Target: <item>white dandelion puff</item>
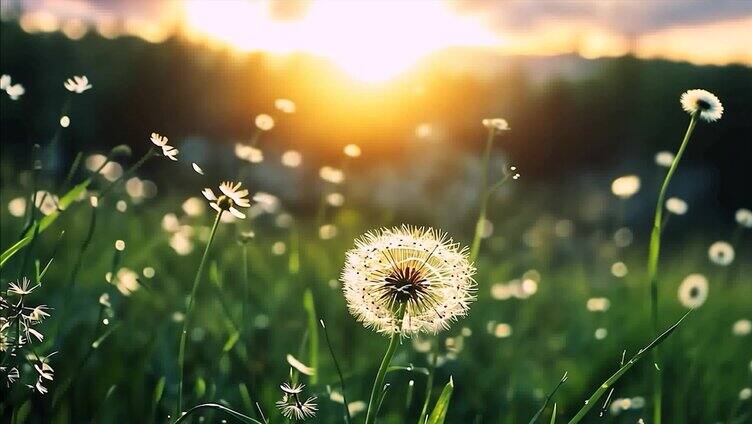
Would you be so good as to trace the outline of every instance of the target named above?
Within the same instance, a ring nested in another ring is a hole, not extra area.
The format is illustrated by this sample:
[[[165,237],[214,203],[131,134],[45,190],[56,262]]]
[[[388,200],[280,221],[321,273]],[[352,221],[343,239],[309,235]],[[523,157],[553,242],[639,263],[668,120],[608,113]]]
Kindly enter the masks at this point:
[[[678,296],[681,304],[686,307],[692,309],[697,308],[703,305],[707,298],[709,290],[708,280],[703,274],[689,274],[682,282],[678,290]]]
[[[355,242],[355,247],[347,253],[341,279],[349,310],[363,325],[380,333],[409,335],[421,332],[435,333],[450,326],[452,322],[465,315],[475,297],[476,284],[472,277],[476,269],[468,262],[467,249],[454,242],[442,231],[406,226],[386,228],[367,233]],[[398,309],[403,309],[403,316],[397,316]]]
[[[641,184],[640,178],[635,175],[628,175],[616,178],[612,183],[611,188],[614,195],[623,199],[627,199],[631,197],[639,191]]]
[[[738,224],[744,227],[748,228],[752,228],[752,211],[746,208],[742,208],[737,210],[735,214],[735,219]]]
[[[268,131],[273,128],[275,123],[273,118],[267,114],[260,114],[255,117],[254,123],[257,128],[262,131]]]
[[[692,116],[699,111],[699,117],[707,122],[713,122],[721,118],[724,109],[719,99],[713,94],[705,90],[699,89],[693,89],[685,92],[681,95],[680,102],[683,109]]]
[[[679,198],[675,197],[670,197],[672,198],[667,199],[665,203],[666,210],[673,214],[678,215],[684,215],[688,210],[688,204],[683,200]]]
[[[667,151],[661,151],[655,154],[655,163],[659,166],[667,168],[671,166],[673,162],[675,157],[674,153]]]
[[[710,246],[708,250],[708,255],[710,260],[717,265],[726,266],[730,265],[734,260],[735,256],[735,252],[733,247],[730,243],[723,241],[717,241]]]
[[[505,119],[499,118],[488,118],[482,120],[482,125],[490,130],[497,132],[510,130],[508,123]]]
[[[82,93],[87,90],[93,88],[86,76],[74,76],[68,79],[64,83],[64,87],[69,91],[74,92],[78,94]]]
[[[283,98],[279,98],[274,101],[275,108],[279,110],[284,113],[291,114],[296,113],[296,104],[291,100]]]

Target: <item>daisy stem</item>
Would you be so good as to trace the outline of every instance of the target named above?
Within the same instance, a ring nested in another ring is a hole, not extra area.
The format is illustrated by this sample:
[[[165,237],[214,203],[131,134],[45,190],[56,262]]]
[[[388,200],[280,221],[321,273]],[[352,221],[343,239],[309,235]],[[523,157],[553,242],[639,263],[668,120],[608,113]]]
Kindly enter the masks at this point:
[[[401,336],[399,331],[395,331],[391,334],[388,347],[385,353],[376,376],[372,389],[369,401],[365,422],[365,424],[371,424],[375,422],[376,418],[376,409],[378,402],[379,395],[383,386],[386,373],[393,356],[399,343],[400,336]],[[404,315],[405,305],[401,304],[395,316],[401,317]],[[401,318],[400,319],[400,327],[401,325]]]
[[[478,219],[476,223],[474,237],[471,245],[471,249],[469,257],[471,263],[475,261],[479,252],[484,223],[486,218],[486,213],[489,196],[488,183],[488,177],[490,157],[494,136],[494,130],[489,128],[482,166],[482,179],[480,195],[480,202]]]
[[[665,177],[658,196],[653,225],[650,238],[647,270],[650,283],[651,317],[653,335],[658,336],[658,283],[657,276],[663,219],[662,220],[663,207],[668,186],[688,143],[699,117],[699,112],[695,112],[692,116],[681,145]],[[653,387],[653,423],[661,424],[661,415],[662,383],[659,361],[659,349],[653,349],[652,356],[655,365]]]
[[[192,290],[189,298],[181,334],[178,357],[179,375],[179,386],[177,408],[176,417],[178,418],[175,424],[181,421],[183,384],[184,380],[184,371],[185,349],[187,332],[198,287],[208,255],[209,250],[216,233],[224,209],[217,212],[213,225],[210,236],[202,256],[193,284]]]

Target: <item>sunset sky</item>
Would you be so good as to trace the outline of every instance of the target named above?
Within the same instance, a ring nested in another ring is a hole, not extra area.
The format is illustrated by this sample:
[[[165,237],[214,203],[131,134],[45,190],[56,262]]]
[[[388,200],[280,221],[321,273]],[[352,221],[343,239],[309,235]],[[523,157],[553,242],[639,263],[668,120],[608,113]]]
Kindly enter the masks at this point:
[[[428,55],[452,47],[473,47],[500,54],[549,55],[575,53],[587,58],[618,56],[628,53],[647,58],[657,57],[703,64],[752,63],[752,1],[727,0],[705,1],[607,1],[601,0],[565,1],[494,1],[472,0],[457,2],[434,0],[379,1],[363,0],[355,2],[312,0],[266,1],[219,0],[127,1],[45,0],[2,0],[2,15],[5,20],[18,19],[23,29],[29,32],[62,31],[71,38],[80,38],[89,31],[96,31],[105,36],[136,35],[152,42],[159,42],[175,34],[200,42],[241,52],[263,51],[283,56],[295,52],[307,53],[329,59],[345,70],[366,80],[386,79],[398,74]]]

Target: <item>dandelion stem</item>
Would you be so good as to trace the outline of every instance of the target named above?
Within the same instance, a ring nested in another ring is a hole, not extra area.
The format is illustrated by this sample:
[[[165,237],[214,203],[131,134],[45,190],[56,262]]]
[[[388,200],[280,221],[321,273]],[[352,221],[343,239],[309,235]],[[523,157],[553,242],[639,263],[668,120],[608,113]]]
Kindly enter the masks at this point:
[[[179,419],[174,423],[181,421],[180,415],[182,411],[182,397],[184,377],[184,368],[185,352],[186,336],[197,291],[208,255],[208,253],[217,230],[223,210],[220,210],[216,215],[209,239],[206,246],[195,277],[188,303],[181,333],[178,357],[179,375],[179,387],[176,417]]]
[[[469,257],[471,263],[475,261],[479,252],[484,223],[485,223],[487,206],[489,197],[488,182],[488,178],[490,155],[494,138],[494,130],[489,128],[482,166],[482,176],[479,211],[478,219],[476,223],[474,237],[471,245],[471,249]]]
[[[240,421],[245,423],[258,424],[263,424],[263,423],[250,417],[238,412],[219,404],[208,403],[198,405],[191,408],[182,416],[178,418],[175,422],[175,424],[179,424],[188,418],[192,414],[197,411],[203,409],[212,409],[220,411],[225,413]]]
[[[393,331],[391,335],[388,347],[385,353],[376,376],[372,389],[369,401],[365,422],[365,424],[371,424],[375,422],[376,416],[376,410],[378,402],[379,394],[381,392],[388,367],[399,343],[400,335],[400,331]],[[401,304],[395,316],[402,317],[405,309],[405,304]],[[400,326],[401,324],[401,318],[400,319]]]
[[[665,177],[658,196],[653,225],[650,238],[648,261],[648,277],[650,282],[651,316],[652,328],[654,336],[658,334],[658,285],[657,276],[663,220],[662,217],[665,198],[668,186],[688,143],[699,117],[699,111],[693,114],[681,145]],[[655,364],[653,388],[653,423],[661,424],[661,412],[662,382],[659,361],[660,357],[658,349],[654,349],[652,355]]]
[[[431,347],[432,345],[432,357],[429,371],[426,383],[426,391],[425,398],[421,412],[418,422],[420,424],[424,423],[427,418],[428,414],[428,410],[432,393],[434,376],[437,363],[438,355],[438,340],[432,340]]]
[[[339,377],[342,392],[344,407],[344,420],[346,424],[351,423],[352,419],[350,416],[343,375],[338,362],[329,338],[327,329],[323,319],[320,319],[320,323],[324,333],[325,339],[331,355],[334,364]]]

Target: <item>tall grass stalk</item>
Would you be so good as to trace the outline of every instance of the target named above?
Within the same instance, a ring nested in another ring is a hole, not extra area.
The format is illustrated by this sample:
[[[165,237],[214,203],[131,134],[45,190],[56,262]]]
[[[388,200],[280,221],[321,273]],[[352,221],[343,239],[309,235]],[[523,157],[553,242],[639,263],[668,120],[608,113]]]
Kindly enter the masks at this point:
[[[376,419],[376,409],[378,406],[379,393],[383,387],[384,379],[388,369],[392,358],[400,341],[401,336],[400,332],[395,331],[391,335],[387,350],[384,355],[379,368],[371,391],[365,420],[365,424],[373,424]],[[400,317],[400,326],[405,310],[405,305],[401,304],[395,316]]]
[[[232,417],[236,420],[244,423],[259,424],[265,424],[250,417],[219,404],[208,403],[198,405],[191,408],[183,415],[176,420],[174,424],[178,424],[184,421],[195,412],[206,409],[220,411]]]
[[[329,338],[327,328],[322,318],[319,321],[324,333],[325,339],[328,347],[339,378],[342,392],[344,407],[344,412],[343,414],[345,423],[347,424],[351,423],[352,419],[350,416],[347,397],[345,387],[344,378]]]
[[[185,349],[186,339],[196,295],[197,291],[210,248],[215,236],[222,214],[225,210],[220,210],[216,215],[211,231],[209,239],[205,248],[197,271],[194,280],[188,303],[181,333],[178,356],[179,378],[179,386],[177,408],[176,417],[178,418],[176,422],[181,421],[183,384],[184,382],[184,371]]]
[[[471,263],[475,261],[479,251],[484,224],[486,217],[487,204],[489,199],[488,190],[488,176],[490,164],[490,156],[495,134],[494,128],[489,128],[482,164],[481,187],[478,219],[476,223],[474,236],[471,246],[470,254],[469,258]]]
[[[658,281],[657,276],[663,220],[662,217],[667,189],[672,177],[685,150],[698,120],[700,111],[696,111],[692,115],[682,143],[665,177],[659,192],[650,239],[647,270],[650,286],[651,319],[653,335],[657,336],[659,329],[658,304]],[[660,355],[658,349],[654,349],[652,355],[655,366],[652,397],[653,403],[653,422],[657,424],[661,423],[662,382],[660,366]]]

